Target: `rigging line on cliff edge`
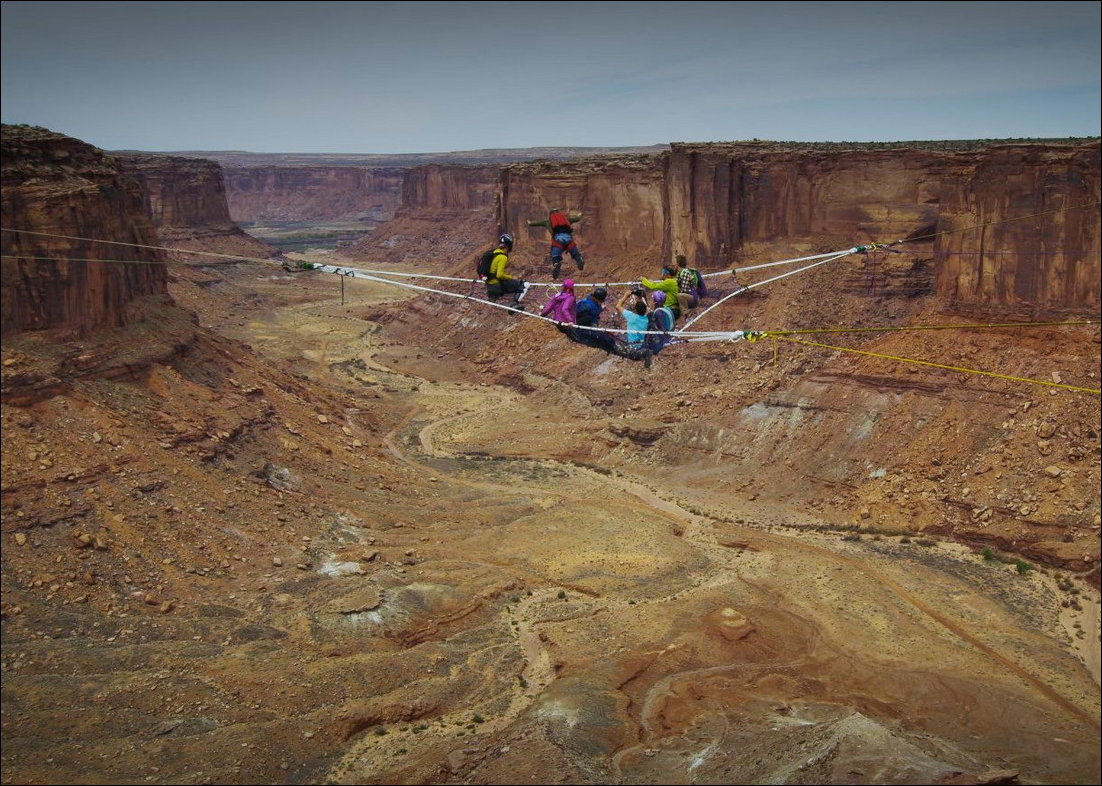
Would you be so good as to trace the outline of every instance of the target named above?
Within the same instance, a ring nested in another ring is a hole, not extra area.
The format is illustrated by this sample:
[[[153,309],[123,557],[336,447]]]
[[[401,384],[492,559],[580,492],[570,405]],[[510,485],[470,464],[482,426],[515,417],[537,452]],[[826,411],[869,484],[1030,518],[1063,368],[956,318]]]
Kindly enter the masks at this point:
[[[154,265],[167,266],[171,263],[162,261],[130,260],[100,258],[96,259],[90,258],[80,258],[64,256],[60,257],[56,256],[47,256],[39,254],[2,254],[0,258],[9,259],[26,259],[32,261],[50,261],[96,263],[127,264]]]
[[[33,235],[38,236],[132,247],[214,257],[226,259],[273,263],[274,259],[235,254],[227,254],[153,245],[65,235],[4,227],[0,227],[0,231]],[[147,264],[169,264],[164,262],[133,260],[125,260],[127,262],[137,262]],[[101,261],[122,262],[123,260],[92,260]],[[19,256],[34,258],[32,253]]]
[[[686,331],[688,327],[714,308],[731,297],[745,293],[751,289],[809,269],[849,254],[864,252],[887,246],[883,244],[874,243],[867,246],[859,246],[840,252],[831,252],[724,271],[702,275],[710,276],[721,275],[738,270],[751,270],[815,259],[823,260],[763,281],[740,287],[708,308],[677,331],[672,331],[669,335],[676,336],[675,340],[688,341],[737,341],[749,336],[759,336],[763,333],[759,331]],[[212,256],[229,259],[253,261],[263,263],[276,264],[277,260],[263,258],[179,249],[175,248],[96,239],[37,232],[3,227],[3,231],[18,232],[43,236],[154,249],[189,254]],[[79,259],[68,257],[53,257],[18,255],[2,255],[6,258],[22,258],[95,262],[112,262],[128,264],[169,264],[162,262],[146,262],[139,260],[129,260]],[[515,312],[515,309],[469,295],[465,295],[409,285],[409,287],[448,296],[471,300]],[[374,280],[379,282],[402,286],[400,282],[385,278],[378,278],[361,272],[358,276],[351,271],[356,269],[328,266],[331,272]],[[390,271],[377,271],[383,275],[405,276],[410,277],[421,275],[438,279],[460,281],[468,284],[473,279],[430,276],[426,274],[407,274]],[[625,333],[629,331],[620,329],[598,328],[575,326],[579,329],[615,333]],[[811,332],[862,332],[862,329],[820,329]],[[869,331],[879,330],[936,329],[932,327],[863,329]],[[647,335],[668,335],[660,331],[631,331]],[[537,315],[519,312],[540,319],[562,325],[554,320]],[[794,331],[778,332],[773,335],[797,335]],[[609,283],[603,286],[631,285],[634,280],[620,284]],[[579,284],[575,286],[602,286],[601,284]],[[1021,326],[1028,323],[1013,323],[1006,326]],[[946,326],[939,329],[954,329],[958,326]],[[959,326],[960,329],[965,329],[971,326]],[[984,325],[975,327],[990,327]],[[1048,212],[1062,212],[1056,210]],[[1018,217],[1027,218],[1032,216]]]
[[[750,340],[760,340],[766,338],[771,338],[780,341],[827,349],[931,367],[958,372],[992,377],[1011,381],[1027,383],[1088,393],[1096,395],[1102,395],[1102,389],[1095,389],[1036,379],[1002,374],[975,369],[954,366],[916,359],[861,350],[809,341],[788,336],[761,333],[753,336]]]
[[[391,285],[480,303],[564,327],[587,331],[620,334],[632,332],[642,335],[669,335],[679,342],[761,340],[766,338],[834,350],[933,367],[964,373],[968,373],[1100,395],[1100,390],[941,364],[916,359],[858,350],[792,338],[794,334],[813,332],[843,332],[847,329],[820,329],[809,331],[678,331],[674,332],[656,331],[638,331],[564,324],[550,318],[517,310],[509,306],[463,294],[429,288],[333,266],[318,266],[317,270]],[[848,329],[856,332],[873,331],[1001,327],[1073,325],[1096,324],[1092,322],[1054,322],[1050,323],[1014,323],[952,326],[927,326]],[[110,261],[145,264],[132,260],[92,260],[97,262]],[[797,270],[783,275],[791,275]],[[822,264],[830,259],[815,264]]]
[[[739,340],[748,333],[769,336],[916,331],[945,330],[1003,329],[1008,328],[1085,326],[1100,325],[1099,320],[1066,320],[1062,321],[1045,321],[897,326],[865,327],[842,327],[755,331],[737,330],[693,331],[682,334],[693,338],[704,337],[710,340]],[[134,260],[77,258],[69,257],[50,257],[37,255],[30,258],[36,260],[115,263],[132,264],[163,264]],[[365,269],[330,266],[336,268],[329,271],[318,268],[319,272],[333,272],[341,275],[345,269],[367,274],[377,273],[384,276],[403,275],[389,271],[375,271]],[[503,307],[490,301],[470,296],[461,297]],[[455,293],[424,288],[424,291],[455,296]],[[28,258],[24,255],[4,254],[0,258]],[[445,279],[470,283],[470,279],[453,279],[449,277]],[[396,284],[400,283],[382,279],[373,279]],[[603,285],[579,284],[575,286],[599,286]]]
[[[753,289],[789,276],[806,271],[818,266],[864,250],[864,247],[859,246],[848,250],[843,251],[805,266],[759,282],[737,288],[685,323],[678,333],[683,332],[693,324],[698,321],[708,313],[731,298],[745,293]]]

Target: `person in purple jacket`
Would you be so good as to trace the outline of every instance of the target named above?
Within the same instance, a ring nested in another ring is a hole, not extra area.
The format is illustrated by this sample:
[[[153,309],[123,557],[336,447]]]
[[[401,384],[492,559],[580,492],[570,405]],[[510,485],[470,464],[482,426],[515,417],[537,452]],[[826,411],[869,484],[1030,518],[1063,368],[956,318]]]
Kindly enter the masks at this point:
[[[541,316],[549,317],[557,322],[559,329],[565,331],[564,325],[573,325],[576,321],[576,298],[574,290],[574,283],[572,279],[566,279],[563,283],[561,292],[553,296],[547,303],[540,312]]]

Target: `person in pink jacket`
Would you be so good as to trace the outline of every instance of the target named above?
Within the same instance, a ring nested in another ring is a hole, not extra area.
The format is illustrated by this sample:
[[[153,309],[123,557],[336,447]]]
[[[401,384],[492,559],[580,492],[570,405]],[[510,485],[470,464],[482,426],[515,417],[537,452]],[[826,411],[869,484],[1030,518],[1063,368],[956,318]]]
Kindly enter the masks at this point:
[[[557,322],[561,331],[565,325],[573,325],[576,321],[576,298],[574,290],[574,283],[572,279],[566,279],[563,283],[561,292],[553,296],[541,310],[540,315],[549,317]]]

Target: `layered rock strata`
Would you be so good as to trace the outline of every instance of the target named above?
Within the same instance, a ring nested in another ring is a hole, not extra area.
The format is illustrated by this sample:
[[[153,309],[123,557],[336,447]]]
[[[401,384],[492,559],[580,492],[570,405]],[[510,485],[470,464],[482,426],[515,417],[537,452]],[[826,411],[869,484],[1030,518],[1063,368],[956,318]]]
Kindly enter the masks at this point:
[[[403,170],[396,168],[370,168],[351,166],[271,166],[252,167],[226,166],[224,170],[227,199],[231,220],[249,224],[276,222],[280,223],[312,221],[362,220],[373,224],[391,219],[399,205],[403,182]]]
[[[527,220],[543,217],[550,206],[584,213],[575,235],[591,260],[608,259],[610,271],[653,273],[676,253],[685,253],[701,270],[713,270],[762,260],[760,254],[819,252],[894,240],[933,269],[936,288],[948,308],[964,313],[990,308],[1008,314],[1098,313],[1099,255],[1099,143],[1084,142],[993,145],[975,148],[962,143],[889,149],[870,145],[781,146],[769,143],[674,144],[668,154],[558,162],[544,161],[508,166],[502,174],[497,222],[523,240],[518,257],[546,254],[546,230],[527,228]],[[914,280],[902,274],[900,291],[914,295]],[[856,278],[841,285],[857,291],[864,285]]]
[[[208,160],[154,155],[127,155],[118,157],[125,173],[138,181],[142,187],[146,208],[156,227],[162,245],[192,250],[248,256],[268,257],[275,253],[271,247],[245,233],[232,219],[228,208],[222,170],[219,164]]]
[[[137,181],[124,175],[117,160],[86,143],[37,127],[4,125],[2,139],[2,286],[2,331],[5,336],[19,332],[56,328],[83,333],[101,326],[120,326],[126,323],[129,305],[142,298],[167,299],[167,274],[164,254],[152,247],[159,245],[156,231],[146,211],[142,190]]]

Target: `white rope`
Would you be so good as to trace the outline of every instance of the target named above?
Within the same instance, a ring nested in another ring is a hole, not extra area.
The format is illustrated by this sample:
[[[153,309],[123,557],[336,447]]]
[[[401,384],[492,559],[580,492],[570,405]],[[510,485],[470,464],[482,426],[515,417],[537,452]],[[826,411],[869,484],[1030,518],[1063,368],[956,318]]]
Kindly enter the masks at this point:
[[[822,261],[735,290],[686,323],[679,331],[631,331],[623,329],[592,327],[560,322],[538,314],[533,314],[471,295],[444,291],[401,282],[385,277],[421,278],[477,284],[479,279],[364,269],[313,263],[311,269],[338,274],[481,303],[536,319],[581,330],[619,334],[659,335],[687,341],[741,340],[743,331],[686,331],[690,326],[717,306],[734,296],[858,251],[856,247],[848,250],[785,260],[701,275],[708,277],[795,263],[815,259]],[[0,227],[1,231],[72,240],[126,246],[170,252],[273,264],[283,264],[282,260],[108,240]],[[125,262],[133,264],[159,264],[140,260],[100,260],[8,254],[4,258],[16,258],[94,262]],[[575,283],[575,287],[602,287],[635,286],[637,281],[599,283]],[[557,287],[562,285],[556,282],[527,282],[527,286]]]
[[[676,335],[671,331],[642,331],[579,325],[575,323],[565,323],[537,314],[531,313],[468,294],[457,293],[434,289],[400,281],[390,280],[384,277],[370,274],[360,269],[327,265],[318,265],[314,269],[323,272],[329,272],[348,277],[364,279],[396,286],[480,303],[553,324],[580,330],[616,334],[637,333],[641,335]],[[469,279],[460,279],[469,283]]]
[[[687,322],[678,333],[684,332],[689,327],[715,308],[731,298],[744,293],[752,289],[816,267],[857,252],[856,247],[848,250],[834,253],[834,255],[811,264],[779,275],[772,278],[751,284],[735,290],[716,302]]]
[[[858,252],[856,247],[842,251],[835,251],[814,255],[754,265],[735,268],[702,275],[706,277],[738,273],[778,266],[826,258],[830,257],[834,258],[838,255],[844,255]]]
[[[265,258],[209,252],[127,242],[106,240],[32,231],[20,229],[13,229],[6,227],[0,227],[1,231],[72,240],[127,246],[148,249],[165,251],[230,259],[270,263],[274,261],[270,258]],[[32,258],[34,255],[25,255]],[[147,264],[156,264],[154,261]]]

